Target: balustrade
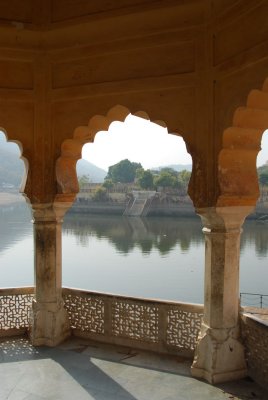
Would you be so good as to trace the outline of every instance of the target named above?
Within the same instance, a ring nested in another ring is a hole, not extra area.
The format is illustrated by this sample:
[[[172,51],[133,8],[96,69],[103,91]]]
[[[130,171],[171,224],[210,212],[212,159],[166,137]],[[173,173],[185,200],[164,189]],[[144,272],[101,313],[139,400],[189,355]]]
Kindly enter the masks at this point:
[[[168,353],[178,353],[188,355],[193,353],[200,328],[203,311],[203,306],[199,305],[155,300],[139,299],[129,297],[117,296],[68,288],[63,288],[63,297],[66,310],[67,310],[73,335],[109,343],[113,343]],[[33,288],[0,289],[0,329],[2,337],[26,331],[30,324],[30,313],[33,296]]]
[[[245,347],[246,357],[247,362],[248,366],[248,371],[249,375],[257,382],[264,387],[268,388],[268,321],[258,317],[246,313],[242,315],[241,322],[241,328],[243,343]]]
[[[129,346],[136,348],[151,350],[162,353],[168,353],[192,356],[195,349],[203,315],[203,305],[154,300],[132,298],[69,288],[63,288],[64,305],[68,314],[73,335],[103,342]],[[0,337],[14,336],[26,333],[31,325],[31,313],[34,290],[32,286],[22,288],[10,288],[0,289]],[[250,375],[264,386],[268,384],[268,370],[267,335],[268,323],[249,314],[245,311],[241,316],[242,340],[246,350],[246,357]]]
[[[203,306],[199,305],[153,300],[141,299],[97,293],[65,288],[63,291],[63,296],[66,308],[69,314],[71,327],[74,335],[93,339],[109,343],[113,343],[162,352],[182,353],[189,354],[194,351],[201,324],[201,320],[203,312]]]
[[[10,288],[0,289],[0,336],[10,336],[25,333],[29,326],[30,322],[30,312],[32,304],[34,289],[30,287],[26,287],[22,288]]]

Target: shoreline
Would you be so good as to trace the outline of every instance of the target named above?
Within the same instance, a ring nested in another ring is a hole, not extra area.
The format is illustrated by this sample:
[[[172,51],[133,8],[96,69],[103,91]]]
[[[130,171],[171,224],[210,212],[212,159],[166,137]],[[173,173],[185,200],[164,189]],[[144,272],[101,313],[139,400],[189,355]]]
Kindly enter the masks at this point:
[[[108,215],[113,215],[122,216],[126,207],[126,202],[89,202],[86,204],[75,203],[68,211],[69,214]],[[194,207],[190,204],[181,203],[179,204],[174,204],[166,203],[164,204],[153,204],[148,212],[147,217],[188,217],[190,218],[198,216],[195,212]],[[27,204],[27,203],[23,195],[18,192],[14,193],[10,192],[0,192],[0,207],[4,208],[12,206]],[[261,204],[257,204],[255,211],[246,218],[248,220],[254,220],[258,221],[261,217],[267,217],[266,223],[268,223],[268,207]]]
[[[18,193],[4,192],[0,192],[0,207],[6,207],[17,204],[21,204],[25,203],[26,205],[26,201],[22,194]]]
[[[68,213],[73,215],[77,214],[84,215],[112,215],[123,216],[126,207],[126,203],[108,202],[89,202],[86,204],[79,204],[75,203],[68,211]],[[168,204],[160,205],[152,205],[146,217],[187,217],[191,218],[198,217],[193,206],[191,204],[187,204],[182,204],[172,205]],[[253,220],[258,221],[259,218],[263,216],[267,216],[267,223],[268,221],[268,208],[259,207],[257,206],[254,212],[247,216],[246,220]]]

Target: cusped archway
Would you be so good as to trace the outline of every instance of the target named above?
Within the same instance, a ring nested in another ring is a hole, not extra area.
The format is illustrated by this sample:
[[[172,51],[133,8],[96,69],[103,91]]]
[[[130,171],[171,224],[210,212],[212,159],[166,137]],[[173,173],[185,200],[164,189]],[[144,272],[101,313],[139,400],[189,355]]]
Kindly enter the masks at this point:
[[[233,119],[233,125],[223,132],[223,146],[219,155],[218,166],[218,176],[220,189],[220,193],[217,203],[218,206],[255,206],[257,200],[259,196],[259,188],[257,175],[256,162],[257,155],[261,148],[260,146],[263,133],[268,127],[268,77],[265,81],[261,90],[254,89],[249,93],[245,107],[240,107],[235,111]]]
[[[79,189],[76,170],[76,163],[81,158],[83,145],[87,143],[94,142],[95,135],[100,131],[107,131],[112,123],[116,121],[120,122],[124,122],[128,115],[130,114],[150,121],[149,115],[143,111],[132,113],[128,108],[118,105],[111,108],[106,115],[96,115],[90,119],[88,126],[81,126],[75,129],[72,139],[68,139],[63,142],[61,148],[61,154],[56,163],[56,175],[58,186],[58,193],[67,194],[74,194],[78,193]],[[163,121],[159,120],[152,121],[153,122],[163,127],[167,128],[167,124]],[[174,134],[183,138],[180,133],[171,133]]]
[[[30,183],[28,177],[29,168],[29,164],[28,159],[24,156],[23,151],[23,146],[21,142],[17,140],[13,140],[9,139],[7,131],[2,127],[0,125],[0,134],[3,134],[7,143],[13,143],[17,145],[19,152],[18,158],[22,161],[24,168],[24,173],[23,173],[21,181],[19,190],[25,198],[27,201],[28,199],[27,194],[29,190],[30,186]]]

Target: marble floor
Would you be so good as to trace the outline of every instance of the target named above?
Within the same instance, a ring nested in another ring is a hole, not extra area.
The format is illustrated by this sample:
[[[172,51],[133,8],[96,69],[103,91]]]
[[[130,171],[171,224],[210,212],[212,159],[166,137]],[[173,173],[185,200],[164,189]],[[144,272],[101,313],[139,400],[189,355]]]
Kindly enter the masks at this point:
[[[190,374],[191,361],[180,357],[162,356],[152,353],[115,346],[104,345],[79,339],[71,339],[56,348],[41,347],[37,348],[32,347],[26,337],[0,339],[0,400],[88,400],[92,399],[97,400],[220,400],[233,399],[248,400],[252,399],[265,400],[268,396],[261,388],[249,379],[245,379],[231,383],[212,386],[203,381],[193,379]]]

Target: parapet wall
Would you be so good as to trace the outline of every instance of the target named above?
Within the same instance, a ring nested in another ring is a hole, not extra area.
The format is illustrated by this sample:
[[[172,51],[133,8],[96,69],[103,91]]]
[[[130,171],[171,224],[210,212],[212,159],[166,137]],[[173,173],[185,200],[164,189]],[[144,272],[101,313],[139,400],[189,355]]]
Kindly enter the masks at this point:
[[[203,313],[203,305],[135,298],[87,291],[70,288],[63,288],[63,294],[64,302],[69,316],[72,332],[74,336],[93,339],[102,342],[119,344],[164,353],[179,354],[192,357],[196,344],[198,333],[200,329]],[[249,376],[263,387],[268,389],[268,322],[246,313],[241,313],[241,330],[243,343],[245,347]],[[26,288],[12,288],[0,289],[0,337],[17,336],[25,333],[29,330],[31,315],[32,300],[34,295],[34,287]]]
[[[246,352],[246,360],[247,358],[249,376],[255,381],[264,387],[268,389],[268,321],[262,320],[249,314],[243,314],[241,320],[241,326],[243,342],[245,346]]]

